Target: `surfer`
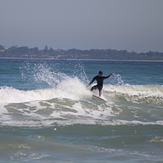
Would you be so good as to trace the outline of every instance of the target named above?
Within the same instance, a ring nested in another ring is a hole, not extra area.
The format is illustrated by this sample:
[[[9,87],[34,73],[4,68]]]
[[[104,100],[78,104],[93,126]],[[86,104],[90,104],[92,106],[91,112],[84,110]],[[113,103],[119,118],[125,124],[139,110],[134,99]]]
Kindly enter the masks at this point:
[[[93,78],[92,81],[85,87],[89,87],[95,80],[97,81],[97,85],[93,86],[91,89],[92,92],[94,89],[98,89],[99,91],[99,98],[101,96],[102,92],[103,84],[103,80],[108,78],[112,75],[114,74],[112,73],[111,73],[107,76],[103,76],[102,77],[103,73],[102,71],[99,71],[98,75]]]

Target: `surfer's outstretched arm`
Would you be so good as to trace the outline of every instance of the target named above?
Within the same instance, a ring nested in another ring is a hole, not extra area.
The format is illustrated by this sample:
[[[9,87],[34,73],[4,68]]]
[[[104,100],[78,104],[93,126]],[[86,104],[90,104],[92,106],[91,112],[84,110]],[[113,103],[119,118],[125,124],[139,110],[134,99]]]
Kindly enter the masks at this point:
[[[110,77],[110,76],[114,74],[112,73],[108,74],[110,75],[104,77],[104,79],[106,79]]]
[[[88,87],[94,82],[95,78],[95,76],[92,80],[86,87]]]

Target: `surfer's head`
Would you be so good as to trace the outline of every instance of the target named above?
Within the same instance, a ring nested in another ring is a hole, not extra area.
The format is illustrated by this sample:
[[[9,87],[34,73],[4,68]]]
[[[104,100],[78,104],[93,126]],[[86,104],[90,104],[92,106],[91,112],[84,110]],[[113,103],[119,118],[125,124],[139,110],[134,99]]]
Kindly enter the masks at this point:
[[[99,71],[98,75],[101,76],[102,76],[103,72],[101,71]]]

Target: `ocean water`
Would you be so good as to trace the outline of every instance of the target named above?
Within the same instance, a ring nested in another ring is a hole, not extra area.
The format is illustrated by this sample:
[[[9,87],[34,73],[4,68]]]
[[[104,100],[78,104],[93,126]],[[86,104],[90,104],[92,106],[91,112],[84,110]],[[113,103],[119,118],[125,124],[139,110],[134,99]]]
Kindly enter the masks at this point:
[[[163,162],[163,62],[132,62],[110,61],[99,61],[43,60],[1,59],[0,62],[0,162],[23,162],[38,163],[42,162],[71,163],[106,163],[110,162],[116,163],[120,162],[129,163],[146,162],[150,163],[159,162]],[[112,72],[114,75],[104,81],[102,97],[106,101],[98,100],[91,96],[98,93],[96,91],[92,92],[86,86],[99,70],[103,71],[105,76]]]

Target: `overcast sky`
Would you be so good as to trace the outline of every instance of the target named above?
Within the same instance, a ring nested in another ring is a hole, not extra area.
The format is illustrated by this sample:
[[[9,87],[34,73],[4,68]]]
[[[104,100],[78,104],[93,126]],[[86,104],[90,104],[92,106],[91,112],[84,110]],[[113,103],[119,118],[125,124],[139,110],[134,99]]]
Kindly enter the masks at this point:
[[[6,48],[17,45],[18,46],[38,47],[40,49],[44,49],[45,45],[54,49],[65,49],[65,50],[74,48],[79,49],[108,49],[125,50],[139,52],[158,51],[163,53],[163,0],[0,0],[0,45],[2,45]]]

